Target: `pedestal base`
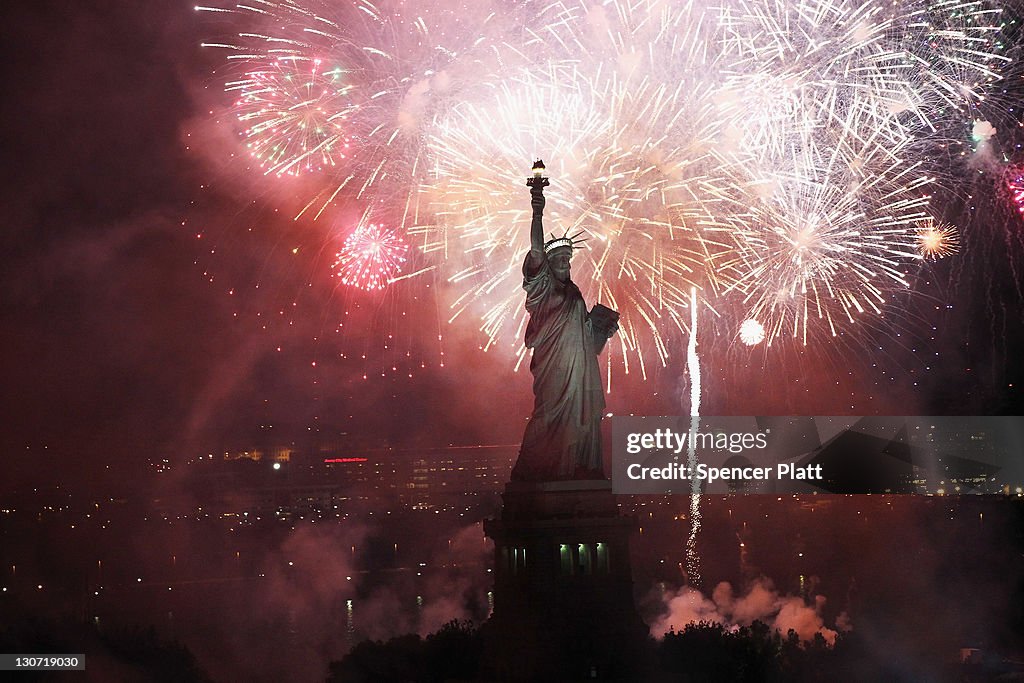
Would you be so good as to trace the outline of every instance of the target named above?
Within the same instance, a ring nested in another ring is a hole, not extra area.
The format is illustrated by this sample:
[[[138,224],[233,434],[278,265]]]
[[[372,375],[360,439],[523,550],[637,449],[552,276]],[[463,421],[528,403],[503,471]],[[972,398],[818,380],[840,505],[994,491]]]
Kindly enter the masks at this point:
[[[485,679],[509,681],[559,680],[633,680],[644,659],[647,632],[634,607],[628,539],[637,527],[635,518],[621,517],[608,480],[533,483],[511,482],[505,488],[501,518],[485,521],[485,533],[495,541],[494,613],[485,627]]]

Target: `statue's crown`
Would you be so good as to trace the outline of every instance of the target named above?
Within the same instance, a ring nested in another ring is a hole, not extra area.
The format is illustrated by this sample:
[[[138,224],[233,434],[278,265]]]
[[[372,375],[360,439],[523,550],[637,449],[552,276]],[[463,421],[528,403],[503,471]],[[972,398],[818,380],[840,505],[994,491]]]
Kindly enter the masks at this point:
[[[568,231],[561,237],[552,237],[544,246],[544,253],[548,254],[554,250],[563,247],[568,247],[572,249],[581,249],[584,247],[578,245],[587,240],[586,238],[578,239],[584,233],[581,231],[572,236],[568,236]]]

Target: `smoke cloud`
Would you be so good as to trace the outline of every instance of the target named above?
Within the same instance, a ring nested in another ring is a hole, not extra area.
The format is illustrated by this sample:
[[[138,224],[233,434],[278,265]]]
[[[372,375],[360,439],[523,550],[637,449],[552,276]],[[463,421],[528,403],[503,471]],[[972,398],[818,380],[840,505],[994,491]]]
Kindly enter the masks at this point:
[[[693,588],[684,586],[677,591],[663,591],[660,597],[664,612],[651,624],[650,631],[653,637],[661,639],[667,631],[682,629],[689,623],[716,622],[733,629],[748,625],[758,620],[785,634],[793,629],[803,641],[810,641],[819,633],[829,645],[834,645],[838,632],[853,630],[849,617],[844,611],[836,618],[835,630],[826,626],[822,614],[826,601],[825,596],[815,595],[811,604],[799,596],[781,594],[767,577],[759,577],[748,586],[745,593],[737,596],[731,584],[724,582],[717,584],[709,598]]]

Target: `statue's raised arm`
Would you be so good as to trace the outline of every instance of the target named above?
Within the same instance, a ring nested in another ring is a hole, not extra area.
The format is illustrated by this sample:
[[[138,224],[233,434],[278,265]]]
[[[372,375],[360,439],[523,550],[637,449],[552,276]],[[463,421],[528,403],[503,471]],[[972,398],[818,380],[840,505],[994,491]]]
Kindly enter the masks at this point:
[[[618,314],[599,304],[589,314],[580,290],[570,278],[570,263],[578,235],[553,238],[545,243],[543,231],[544,188],[550,183],[543,175],[544,165],[539,160],[534,166],[534,176],[527,181],[531,189],[531,247],[523,265],[526,306],[530,316],[525,339],[526,346],[533,351],[531,366],[535,404],[512,475],[515,481],[539,481],[604,478],[601,446],[600,423],[605,404],[596,357],[607,340],[617,329]]]
[[[549,184],[549,180],[542,175],[545,168],[543,160],[538,160],[534,165],[533,171],[535,175],[527,180],[527,184],[531,189],[531,204],[532,210],[531,233],[531,247],[525,268],[529,268],[532,272],[536,272],[543,263],[544,257],[543,213],[546,203],[543,190]]]

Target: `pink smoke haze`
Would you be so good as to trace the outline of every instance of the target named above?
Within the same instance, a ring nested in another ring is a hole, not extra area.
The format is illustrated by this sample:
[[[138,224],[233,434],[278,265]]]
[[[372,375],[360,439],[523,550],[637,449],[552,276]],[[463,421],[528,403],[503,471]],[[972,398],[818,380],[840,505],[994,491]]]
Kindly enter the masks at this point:
[[[733,587],[727,582],[721,582],[714,588],[710,599],[698,591],[685,586],[676,591],[664,591],[660,597],[665,612],[651,624],[650,631],[653,638],[662,639],[669,630],[683,630],[688,623],[715,622],[731,629],[747,626],[758,620],[785,634],[793,629],[803,641],[810,641],[819,633],[829,645],[834,645],[838,631],[853,630],[849,617],[844,611],[836,618],[835,629],[827,628],[821,615],[826,601],[825,596],[815,595],[813,604],[809,604],[800,596],[782,595],[766,577],[760,577],[751,583],[743,595],[735,595]]]

